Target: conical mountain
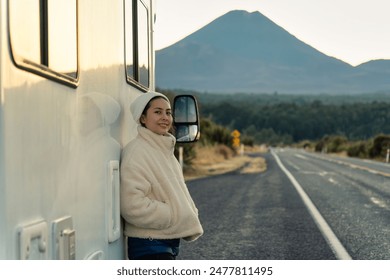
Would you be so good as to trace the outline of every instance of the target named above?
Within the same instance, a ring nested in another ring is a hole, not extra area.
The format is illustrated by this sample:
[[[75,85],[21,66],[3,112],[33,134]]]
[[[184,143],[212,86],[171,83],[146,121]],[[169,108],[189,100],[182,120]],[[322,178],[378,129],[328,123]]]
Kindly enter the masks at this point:
[[[214,92],[253,92],[257,93],[270,92],[295,93],[349,93],[384,90],[390,90],[390,77],[384,73],[383,69],[379,70],[384,75],[380,75],[368,67],[354,67],[338,59],[325,55],[297,38],[270,20],[259,12],[231,11],[173,45],[161,50],[156,53],[156,83],[159,88],[176,88]]]

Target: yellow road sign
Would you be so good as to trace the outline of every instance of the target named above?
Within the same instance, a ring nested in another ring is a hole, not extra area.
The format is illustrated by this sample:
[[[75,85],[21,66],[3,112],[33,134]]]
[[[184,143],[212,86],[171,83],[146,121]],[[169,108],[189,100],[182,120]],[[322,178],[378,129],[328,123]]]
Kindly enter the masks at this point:
[[[233,146],[235,147],[239,147],[240,145],[240,139],[238,138],[233,138]]]
[[[240,132],[238,130],[234,130],[231,134],[234,138],[236,138],[240,137]]]

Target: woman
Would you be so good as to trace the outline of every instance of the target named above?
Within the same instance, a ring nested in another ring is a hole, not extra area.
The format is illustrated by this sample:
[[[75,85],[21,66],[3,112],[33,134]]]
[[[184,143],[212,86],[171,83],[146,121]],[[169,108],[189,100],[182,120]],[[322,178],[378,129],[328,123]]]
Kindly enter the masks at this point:
[[[128,143],[122,152],[121,171],[121,214],[125,221],[124,233],[127,238],[127,251],[129,259],[175,259],[179,252],[180,239],[194,241],[204,233],[198,217],[198,211],[187,189],[180,165],[174,155],[174,150],[176,139],[169,131],[172,125],[172,112],[169,101],[164,95],[154,92],[149,92],[138,97],[130,107],[134,120],[139,124],[137,137]]]

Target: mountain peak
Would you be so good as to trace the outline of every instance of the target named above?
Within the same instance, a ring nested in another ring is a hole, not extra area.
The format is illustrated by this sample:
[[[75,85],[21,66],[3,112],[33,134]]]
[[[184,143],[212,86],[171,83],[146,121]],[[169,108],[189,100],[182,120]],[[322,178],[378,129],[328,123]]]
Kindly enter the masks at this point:
[[[159,88],[178,88],[203,91],[236,92],[297,92],[301,93],[338,92],[351,92],[390,89],[390,83],[387,79],[379,84],[370,82],[373,71],[366,72],[363,68],[355,68],[346,63],[322,53],[292,35],[259,12],[249,12],[241,10],[233,10],[220,17],[177,43],[156,53],[156,83]]]

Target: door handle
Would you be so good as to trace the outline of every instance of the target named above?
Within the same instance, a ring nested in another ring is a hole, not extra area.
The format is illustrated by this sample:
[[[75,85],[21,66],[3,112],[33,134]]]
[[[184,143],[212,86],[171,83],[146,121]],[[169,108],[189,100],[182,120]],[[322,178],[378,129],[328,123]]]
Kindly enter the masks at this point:
[[[113,160],[109,162],[109,181],[107,193],[108,213],[107,217],[108,233],[108,242],[111,243],[115,241],[120,238],[120,183],[119,164],[119,160]]]

